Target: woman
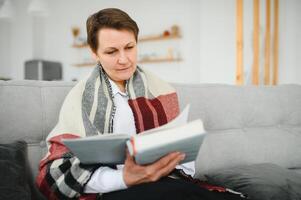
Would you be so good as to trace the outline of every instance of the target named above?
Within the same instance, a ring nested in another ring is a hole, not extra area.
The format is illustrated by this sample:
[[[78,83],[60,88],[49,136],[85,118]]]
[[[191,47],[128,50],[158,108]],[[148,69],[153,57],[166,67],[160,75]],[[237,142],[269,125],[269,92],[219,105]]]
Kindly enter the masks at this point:
[[[137,67],[137,41],[139,29],[136,23],[124,12],[118,9],[104,9],[90,16],[87,21],[87,39],[93,56],[98,64],[88,78],[81,81],[70,91],[62,106],[58,123],[47,138],[49,150],[47,154],[40,164],[40,171],[37,181],[40,190],[50,199],[95,199],[99,197],[103,199],[215,199],[240,199],[239,197],[226,193],[220,193],[212,192],[189,181],[185,173],[193,176],[194,170],[193,164],[178,165],[180,161],[184,159],[185,155],[179,152],[173,152],[169,154],[152,164],[144,166],[137,165],[132,157],[128,153],[124,165],[116,166],[105,166],[101,164],[89,165],[84,165],[60,142],[64,138],[74,138],[109,133],[121,133],[135,134],[164,124],[175,118],[179,112],[177,96],[173,88],[148,72]],[[175,170],[176,167],[182,171]]]

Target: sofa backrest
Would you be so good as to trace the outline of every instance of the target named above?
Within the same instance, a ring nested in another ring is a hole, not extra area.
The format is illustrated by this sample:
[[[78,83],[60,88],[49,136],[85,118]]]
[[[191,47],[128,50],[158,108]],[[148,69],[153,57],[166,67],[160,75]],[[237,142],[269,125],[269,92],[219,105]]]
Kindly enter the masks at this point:
[[[252,127],[287,126],[297,128],[301,134],[301,85],[286,85],[275,87],[260,87],[246,86],[240,87],[227,85],[211,84],[200,84],[196,85],[186,84],[174,84],[178,92],[181,108],[183,108],[188,102],[191,106],[190,113],[190,120],[200,118],[204,121],[205,128],[209,132],[234,129],[241,129]],[[0,143],[3,143],[21,139],[25,140],[28,144],[29,157],[34,173],[37,173],[39,160],[46,154],[46,146],[45,139],[58,120],[59,111],[63,101],[69,90],[76,84],[72,82],[61,82],[55,81],[51,82],[41,81],[0,81]]]
[[[190,103],[191,105],[190,119],[201,118],[205,125],[206,130],[209,131],[233,129],[239,129],[251,127],[286,126],[301,126],[301,85],[281,85],[276,87],[274,86],[262,86],[258,87],[254,86],[238,86],[218,84],[198,84],[194,85],[176,84],[176,88],[178,92],[181,105],[184,105]]]
[[[60,108],[65,97],[74,84],[75,83],[38,81],[0,81],[0,143],[10,142],[16,140],[25,140],[28,144],[29,160],[35,175],[36,175],[38,168],[38,164],[42,157],[46,154],[47,150],[45,140],[48,134],[55,125],[57,121]]]

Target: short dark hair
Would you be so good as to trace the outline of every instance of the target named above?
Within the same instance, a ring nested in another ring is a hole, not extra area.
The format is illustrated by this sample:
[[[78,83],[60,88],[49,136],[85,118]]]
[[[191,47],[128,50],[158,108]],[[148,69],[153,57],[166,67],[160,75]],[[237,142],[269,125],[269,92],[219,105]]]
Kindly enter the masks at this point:
[[[109,8],[98,11],[90,16],[89,16],[86,22],[87,36],[87,42],[93,52],[96,52],[98,47],[98,39],[97,35],[99,30],[103,28],[111,28],[119,30],[125,30],[132,31],[134,34],[136,40],[136,42],[138,37],[139,29],[136,23],[128,14],[121,10],[116,8]]]

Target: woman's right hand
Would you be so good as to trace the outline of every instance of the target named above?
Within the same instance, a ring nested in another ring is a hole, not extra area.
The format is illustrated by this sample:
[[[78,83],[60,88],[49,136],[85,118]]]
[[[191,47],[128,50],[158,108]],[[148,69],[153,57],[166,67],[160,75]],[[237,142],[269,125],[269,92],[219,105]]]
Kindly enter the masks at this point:
[[[147,165],[139,165],[135,162],[133,157],[127,152],[125,163],[123,170],[123,178],[125,182],[125,183],[128,187],[139,184],[149,182],[153,182],[158,180],[162,177],[167,176],[179,163],[181,161],[185,158],[185,154],[179,152],[175,152],[168,154],[157,161],[151,164]]]

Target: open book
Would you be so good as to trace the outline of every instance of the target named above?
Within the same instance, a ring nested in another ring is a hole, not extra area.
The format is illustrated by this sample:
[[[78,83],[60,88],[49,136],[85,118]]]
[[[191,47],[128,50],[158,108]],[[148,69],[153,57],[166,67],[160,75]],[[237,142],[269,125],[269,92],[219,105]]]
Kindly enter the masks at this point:
[[[130,137],[128,134],[106,134],[74,139],[64,139],[63,142],[79,159],[82,163],[87,164],[101,163],[104,164],[123,164],[125,160],[126,148],[132,156],[134,156],[136,163],[142,165],[152,163],[169,153],[178,151],[186,154],[185,158],[181,163],[189,162],[195,160],[201,145],[205,136],[202,120],[198,119],[187,123],[189,109],[188,105],[180,115],[170,122],[164,125],[138,134]]]

